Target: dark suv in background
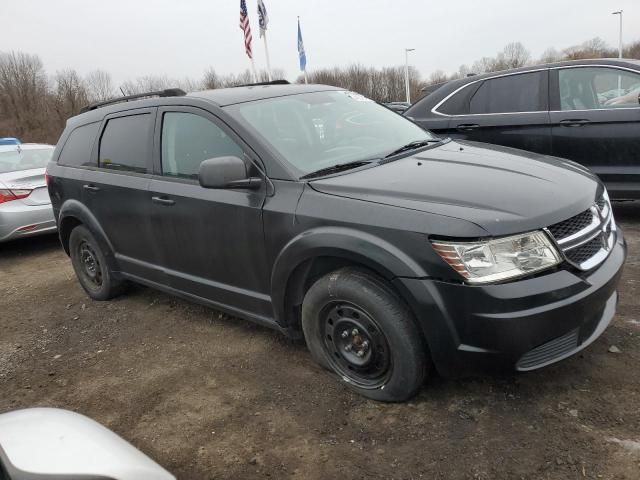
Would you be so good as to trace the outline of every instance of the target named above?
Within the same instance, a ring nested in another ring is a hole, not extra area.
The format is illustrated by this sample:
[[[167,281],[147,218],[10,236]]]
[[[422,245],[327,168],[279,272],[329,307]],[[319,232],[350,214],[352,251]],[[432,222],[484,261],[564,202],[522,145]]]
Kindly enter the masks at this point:
[[[266,325],[295,338],[304,338],[315,360],[352,389],[370,398],[388,401],[406,400],[418,390],[433,366],[443,375],[459,375],[475,369],[497,367],[525,371],[548,365],[583,349],[601,334],[614,316],[617,285],[627,249],[616,226],[606,190],[594,175],[576,164],[525,152],[440,139],[401,116],[355,93],[323,85],[250,85],[188,94],[174,89],[92,106],[69,121],[48,167],[49,189],[63,247],[69,255],[81,285],[93,299],[106,300],[122,292],[126,281],[139,282]]]
[[[444,84],[418,101],[405,111],[406,115],[425,128],[444,136],[512,147],[573,160],[591,169],[604,181],[612,198],[627,199],[640,198],[640,61],[599,59],[562,62],[472,76]]]

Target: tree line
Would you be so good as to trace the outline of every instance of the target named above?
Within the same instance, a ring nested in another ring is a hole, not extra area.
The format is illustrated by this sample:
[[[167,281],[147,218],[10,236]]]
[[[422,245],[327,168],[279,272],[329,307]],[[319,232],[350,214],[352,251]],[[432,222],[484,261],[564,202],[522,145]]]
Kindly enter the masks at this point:
[[[83,76],[73,69],[59,70],[52,75],[48,75],[41,60],[37,55],[20,52],[0,52],[0,136],[19,136],[23,141],[55,143],[63,129],[68,118],[78,113],[85,105],[121,96],[178,87],[186,91],[222,88],[255,82],[251,70],[236,74],[221,74],[213,69],[206,71],[200,79],[173,79],[166,76],[150,75],[126,81],[117,87],[108,71],[96,70]],[[411,99],[418,99],[425,87],[474,74],[497,71],[538,63],[545,63],[569,59],[617,57],[618,53],[598,37],[578,45],[562,50],[548,49],[536,60],[520,42],[510,43],[494,56],[481,58],[470,65],[463,65],[455,72],[433,71],[424,79],[415,67],[409,69]],[[376,68],[354,64],[349,66],[318,69],[307,73],[309,82],[333,85],[355,91],[380,102],[400,101],[405,99],[405,74],[403,66]],[[635,41],[624,48],[624,57],[640,59],[640,41]],[[273,78],[284,78],[284,71],[277,69],[273,71]],[[259,71],[259,81],[266,81],[268,76],[266,71]],[[299,84],[305,80],[300,75],[296,80]]]

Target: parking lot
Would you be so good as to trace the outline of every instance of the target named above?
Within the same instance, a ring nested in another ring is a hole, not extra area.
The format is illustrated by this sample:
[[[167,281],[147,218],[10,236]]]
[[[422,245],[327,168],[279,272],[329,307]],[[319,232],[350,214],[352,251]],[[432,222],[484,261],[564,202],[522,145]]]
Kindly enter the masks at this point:
[[[576,357],[532,374],[502,377],[489,376],[460,380],[431,379],[417,398],[407,404],[380,404],[351,394],[313,363],[303,344],[293,343],[266,329],[143,287],[133,287],[127,295],[106,303],[93,302],[83,293],[55,236],[30,239],[0,246],[0,412],[24,407],[53,406],[79,411],[108,426],[182,479],[235,478],[354,478],[571,479],[575,478],[640,479],[640,311],[640,204],[624,203],[614,208],[630,247],[621,287],[618,313],[612,325],[596,343]]]

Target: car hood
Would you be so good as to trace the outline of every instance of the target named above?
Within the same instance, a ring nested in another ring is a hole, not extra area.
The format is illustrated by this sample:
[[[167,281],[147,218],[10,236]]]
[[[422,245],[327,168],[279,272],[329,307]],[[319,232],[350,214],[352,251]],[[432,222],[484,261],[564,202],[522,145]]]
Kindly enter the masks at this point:
[[[311,182],[312,188],[323,193],[454,217],[471,222],[481,227],[491,235],[504,235],[542,228],[566,219],[589,208],[602,193],[603,187],[596,177],[583,167],[573,162],[505,147],[462,141],[452,141],[389,163]]]

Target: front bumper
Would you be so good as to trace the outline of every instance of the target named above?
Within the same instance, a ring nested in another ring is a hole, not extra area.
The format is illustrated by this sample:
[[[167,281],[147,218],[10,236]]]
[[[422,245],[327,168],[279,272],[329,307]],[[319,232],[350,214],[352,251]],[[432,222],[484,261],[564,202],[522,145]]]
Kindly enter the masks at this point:
[[[564,269],[532,278],[496,285],[473,286],[434,280],[397,278],[396,285],[409,300],[427,340],[435,366],[443,376],[457,376],[480,370],[533,370],[561,360],[581,350],[597,339],[614,317],[617,298],[616,290],[626,255],[626,246],[622,232],[618,231],[615,245],[606,260],[596,268],[588,272],[580,272]]]
[[[39,205],[28,205],[18,201],[13,201],[0,204],[0,242],[8,241],[12,239],[41,234],[55,232],[57,228],[51,204]]]

